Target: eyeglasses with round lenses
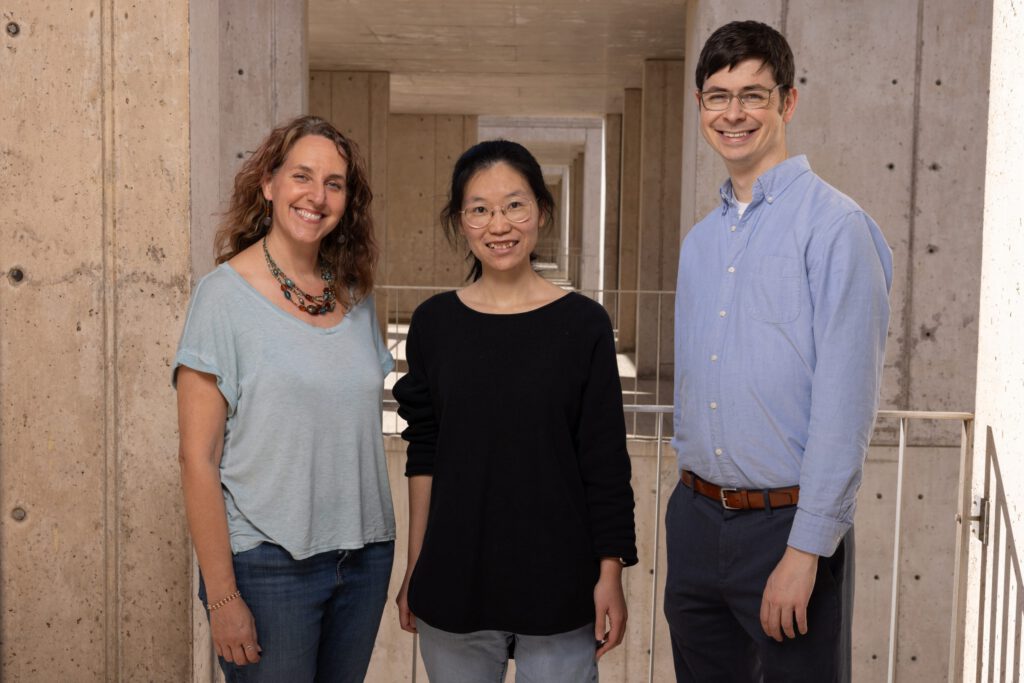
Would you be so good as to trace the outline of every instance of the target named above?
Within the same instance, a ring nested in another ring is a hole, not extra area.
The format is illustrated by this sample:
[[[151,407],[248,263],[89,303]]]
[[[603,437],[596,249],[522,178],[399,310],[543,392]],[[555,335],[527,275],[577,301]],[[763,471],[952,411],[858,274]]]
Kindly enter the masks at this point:
[[[490,207],[482,204],[472,205],[460,211],[466,224],[472,229],[483,229],[490,223],[496,211],[500,211],[509,222],[516,223],[523,223],[530,219],[532,202],[524,199],[513,199],[504,206]]]
[[[729,108],[733,98],[738,99],[743,110],[753,110],[766,108],[770,105],[772,91],[782,86],[776,85],[771,88],[752,88],[736,94],[718,90],[712,91],[701,91],[700,96],[701,102],[705,109],[712,111],[723,111]]]

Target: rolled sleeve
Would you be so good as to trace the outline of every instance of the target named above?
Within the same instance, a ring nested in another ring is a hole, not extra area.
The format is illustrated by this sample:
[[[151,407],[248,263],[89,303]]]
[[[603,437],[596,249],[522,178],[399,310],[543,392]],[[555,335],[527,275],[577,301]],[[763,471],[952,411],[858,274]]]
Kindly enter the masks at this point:
[[[230,327],[229,317],[220,310],[220,302],[217,297],[208,293],[205,281],[201,281],[194,292],[177,351],[172,364],[171,384],[176,388],[177,370],[182,366],[215,376],[218,387],[227,404],[229,417],[235,414],[239,398],[238,362],[234,334]]]

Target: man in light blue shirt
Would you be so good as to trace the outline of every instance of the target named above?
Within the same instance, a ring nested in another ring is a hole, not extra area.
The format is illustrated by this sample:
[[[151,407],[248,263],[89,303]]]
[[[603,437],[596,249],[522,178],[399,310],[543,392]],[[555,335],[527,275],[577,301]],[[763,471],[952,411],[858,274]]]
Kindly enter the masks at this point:
[[[730,178],[720,187],[721,203],[689,232],[682,245],[676,299],[674,437],[682,479],[669,502],[667,517],[668,571],[665,600],[678,681],[837,681],[849,676],[840,637],[847,605],[843,604],[846,553],[863,464],[875,417],[890,309],[888,299],[892,278],[891,252],[878,226],[857,204],[813,174],[804,156],[787,157],[785,132],[797,105],[792,52],[782,34],[759,22],[735,22],[718,29],[705,44],[696,69],[701,130],[708,143],[723,158]]]

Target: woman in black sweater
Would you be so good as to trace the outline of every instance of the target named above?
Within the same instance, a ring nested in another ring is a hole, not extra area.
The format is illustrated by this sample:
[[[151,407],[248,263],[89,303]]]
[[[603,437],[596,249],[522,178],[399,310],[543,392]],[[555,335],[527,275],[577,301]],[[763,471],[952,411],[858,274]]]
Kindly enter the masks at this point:
[[[441,217],[449,237],[467,241],[473,263],[468,287],[431,297],[414,312],[407,342],[408,373],[393,389],[407,423],[410,529],[408,567],[398,599],[402,628],[420,634],[422,654],[430,679],[446,683],[501,680],[512,650],[524,680],[596,681],[598,658],[621,642],[627,615],[621,582],[622,567],[636,563],[633,503],[620,388],[611,325],[603,308],[588,298],[562,290],[538,275],[530,264],[540,229],[553,223],[554,203],[535,158],[522,145],[497,139],[472,146],[455,164],[449,201]]]

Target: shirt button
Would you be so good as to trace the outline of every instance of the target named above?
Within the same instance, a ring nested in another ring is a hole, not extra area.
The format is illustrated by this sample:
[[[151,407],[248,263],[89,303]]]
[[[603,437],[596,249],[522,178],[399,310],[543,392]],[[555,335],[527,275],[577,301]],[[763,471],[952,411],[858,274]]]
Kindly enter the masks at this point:
[[[717,402],[712,401],[711,403],[710,401],[709,407],[713,410],[717,409],[718,405]]]
[[[737,230],[737,226],[735,225],[730,226],[730,232],[734,232]]]
[[[718,356],[717,354],[713,354],[710,356],[710,360],[713,362],[717,361],[718,360]]]
[[[773,201],[773,197],[772,195],[768,195],[766,198],[766,200],[769,204],[770,203]]]
[[[719,313],[720,317],[726,317],[727,313],[725,310],[721,310]]]
[[[716,448],[714,451],[714,452],[716,456],[720,456],[723,454],[723,450],[720,448]]]
[[[736,268],[731,266],[727,269],[729,273],[734,273]]]

